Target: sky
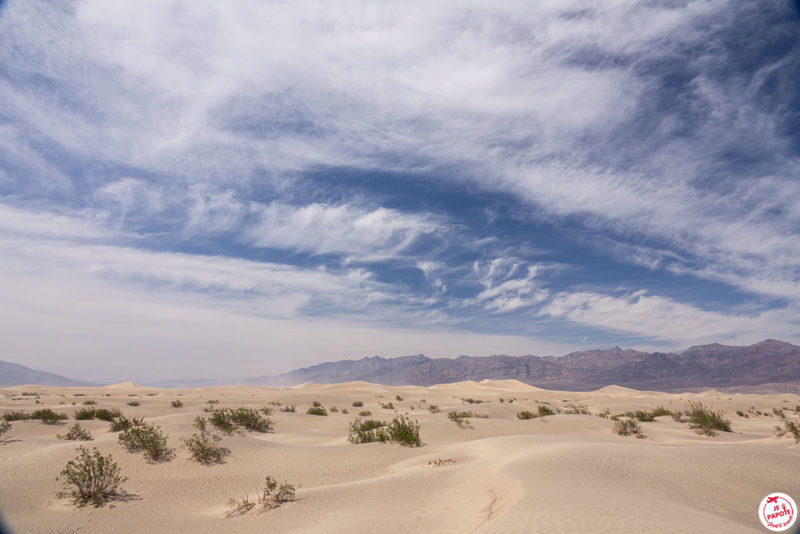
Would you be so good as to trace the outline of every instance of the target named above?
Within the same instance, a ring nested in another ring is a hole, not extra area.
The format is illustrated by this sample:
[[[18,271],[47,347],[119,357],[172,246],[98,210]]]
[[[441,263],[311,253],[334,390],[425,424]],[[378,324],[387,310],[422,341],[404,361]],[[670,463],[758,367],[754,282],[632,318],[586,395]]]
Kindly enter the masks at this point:
[[[64,1],[0,1],[0,359],[83,379],[109,381],[269,375],[328,360],[424,353],[432,357],[504,354],[562,355],[577,349],[620,347],[676,352],[705,343],[750,344],[769,337],[800,344],[800,12],[796,2],[712,0],[366,1]]]

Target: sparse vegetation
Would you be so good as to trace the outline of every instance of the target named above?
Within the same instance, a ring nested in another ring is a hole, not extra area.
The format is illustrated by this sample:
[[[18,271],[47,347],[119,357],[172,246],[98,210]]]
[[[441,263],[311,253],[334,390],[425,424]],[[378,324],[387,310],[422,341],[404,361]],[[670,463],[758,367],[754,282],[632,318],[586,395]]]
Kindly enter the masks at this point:
[[[81,408],[76,410],[74,414],[74,420],[87,420],[94,419],[95,415],[95,408]]]
[[[81,404],[86,405],[96,405],[96,401],[92,400],[86,400]]]
[[[312,407],[319,408],[323,406],[321,402],[314,400],[316,401],[312,401]]]
[[[551,415],[555,415],[555,411],[545,404],[542,404],[537,407],[537,413],[539,417],[543,417]]]
[[[48,408],[43,408],[30,413],[23,411],[8,411],[4,413],[3,418],[6,422],[22,420],[39,420],[47,424],[55,424],[68,418],[66,414],[54,412],[54,411]]]
[[[167,438],[162,432],[160,427],[151,423],[145,423],[139,426],[135,426],[121,433],[118,438],[120,443],[130,452],[137,452],[141,451],[148,460],[153,462],[170,459],[172,451],[167,444]]]
[[[428,409],[432,414],[440,413],[440,409],[438,405],[434,404],[430,404],[428,405]]]
[[[111,410],[102,408],[95,410],[95,418],[104,421],[108,422],[112,422],[114,419],[122,417],[122,413],[119,409],[115,409]]]
[[[780,417],[778,418],[785,419],[786,417],[785,412],[780,408],[773,408],[773,410],[772,410],[774,415]]]
[[[381,405],[383,409],[387,409],[392,410],[394,409],[394,406],[392,402],[387,402],[389,403],[382,403]]]
[[[80,441],[88,441],[93,440],[92,434],[87,430],[81,427],[79,423],[75,423],[69,428],[67,433],[63,435],[57,435],[57,439]]]
[[[337,407],[335,406],[331,406],[330,408],[330,412],[333,413],[338,413],[339,411]]]
[[[590,415],[590,411],[586,405],[578,404],[568,404],[562,411],[562,413],[570,415],[577,414],[586,415]]]
[[[396,395],[395,398],[395,400],[399,402],[403,401],[403,399],[400,395]]]
[[[211,424],[223,433],[230,435],[238,431],[243,428],[249,431],[262,432],[268,432],[272,430],[272,422],[269,418],[265,417],[257,410],[249,408],[240,407],[236,409],[224,408],[214,409],[210,418]],[[267,409],[271,414],[271,409]]]
[[[183,407],[183,404],[181,400],[175,400],[171,401],[171,406],[174,408],[179,408]]]
[[[730,421],[724,418],[724,414],[720,411],[716,412],[704,406],[702,402],[688,401],[686,413],[689,419],[689,424],[690,428],[696,430],[697,433],[712,436],[716,435],[716,430],[730,432]]]
[[[195,461],[205,465],[209,465],[222,462],[225,455],[229,453],[228,449],[223,448],[218,445],[222,438],[217,434],[210,432],[207,427],[206,419],[199,416],[195,418],[193,425],[200,431],[188,439],[184,439],[182,445],[189,453]]]
[[[361,401],[354,401],[352,404],[353,407],[363,407],[363,402]]]
[[[533,419],[538,417],[539,416],[527,410],[525,410],[517,413],[517,418],[521,420],[526,420]]]
[[[360,417],[368,417],[372,415],[371,411],[360,411],[359,414]]]
[[[791,421],[784,421],[786,432],[791,433],[796,443],[800,443],[800,425],[797,424]]]
[[[420,423],[404,415],[399,415],[389,423],[373,420],[362,421],[356,418],[350,425],[347,440],[355,444],[377,442],[386,442],[390,441],[399,443],[404,446],[419,447],[421,443],[419,433]]]
[[[461,428],[469,426],[470,423],[468,418],[473,414],[471,412],[467,412],[449,411],[447,415],[448,419],[455,423],[459,427]]]
[[[479,399],[467,398],[461,398],[461,401],[471,404],[479,404],[485,402],[485,401]]]
[[[306,414],[320,416],[326,416],[328,415],[327,411],[324,407],[320,406],[312,406],[307,409]]]
[[[109,427],[109,432],[119,432],[128,430],[134,427],[143,425],[143,418],[133,418],[129,419],[126,417],[120,414],[120,416],[115,418],[111,421]]]
[[[296,406],[294,405],[288,405],[281,408],[280,409],[281,412],[290,413],[295,413],[296,411]]]
[[[230,499],[228,503],[229,509],[225,514],[225,517],[231,517],[246,513],[258,506],[262,512],[277,507],[282,503],[294,500],[296,490],[294,485],[286,482],[279,485],[272,477],[268,476],[265,479],[265,485],[263,490],[257,493],[257,501],[250,501],[247,495],[242,500]]]
[[[747,418],[749,416],[741,410],[737,410],[736,413],[738,416]]]
[[[640,422],[655,422],[655,417],[653,412],[638,410],[634,412],[626,412],[624,415],[630,419],[634,419]]]
[[[626,418],[628,419],[618,419],[615,421],[615,425],[612,431],[615,434],[623,436],[634,435],[638,438],[644,438],[646,437],[641,430],[636,419]]]
[[[456,461],[450,458],[438,458],[436,459],[428,462],[427,465],[435,467],[439,467],[447,465],[454,464],[455,462]]]
[[[71,498],[74,504],[79,507],[89,504],[100,506],[105,502],[120,495],[121,485],[127,478],[121,475],[121,471],[110,455],[103,457],[95,447],[91,453],[81,445],[77,450],[79,455],[69,462],[56,480],[63,480],[64,490],[58,493],[58,498]]]
[[[128,406],[137,407],[141,404],[140,403],[139,401],[131,401],[126,403]]]
[[[670,410],[662,406],[659,406],[656,408],[651,412],[653,417],[670,416],[672,415],[672,410]]]
[[[0,443],[4,442],[10,438],[7,437],[3,437],[3,435],[9,431],[12,427],[12,426],[9,422],[3,421],[4,422],[0,422]]]

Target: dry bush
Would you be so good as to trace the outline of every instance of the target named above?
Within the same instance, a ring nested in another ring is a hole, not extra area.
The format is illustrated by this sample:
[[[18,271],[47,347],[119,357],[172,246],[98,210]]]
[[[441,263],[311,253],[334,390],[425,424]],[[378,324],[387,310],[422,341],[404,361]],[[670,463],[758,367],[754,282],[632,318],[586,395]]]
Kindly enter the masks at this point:
[[[618,419],[615,421],[615,425],[612,431],[615,434],[623,436],[635,435],[638,438],[644,438],[646,437],[641,430],[636,420],[628,418],[629,419]]]
[[[84,441],[88,441],[93,440],[92,434],[87,430],[81,427],[79,423],[76,423],[69,428],[67,433],[63,435],[57,435],[57,439],[69,440]]]
[[[58,498],[70,498],[78,508],[89,504],[100,506],[105,502],[119,496],[121,491],[121,484],[127,479],[121,475],[120,467],[112,459],[111,455],[103,457],[95,447],[91,453],[81,445],[77,450],[80,454],[74,459],[69,461],[56,480],[63,480],[64,490],[58,493]]]
[[[275,508],[286,502],[294,500],[296,490],[295,485],[284,482],[280,484],[270,476],[266,476],[264,489],[257,493],[257,500],[252,502],[247,494],[242,500],[230,499],[228,503],[229,509],[224,515],[226,518],[243,514],[248,512],[258,506],[262,512]]]

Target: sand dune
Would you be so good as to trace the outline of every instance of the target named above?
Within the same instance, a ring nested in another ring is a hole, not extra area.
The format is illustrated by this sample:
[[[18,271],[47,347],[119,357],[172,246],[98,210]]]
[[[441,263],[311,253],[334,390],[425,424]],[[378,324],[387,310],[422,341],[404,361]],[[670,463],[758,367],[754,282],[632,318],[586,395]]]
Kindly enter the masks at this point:
[[[776,437],[774,427],[781,422],[772,409],[783,409],[789,420],[800,421],[797,395],[729,395],[711,391],[698,394],[643,392],[613,386],[585,393],[546,391],[512,380],[486,380],[428,387],[390,387],[360,382],[322,386],[311,384],[290,388],[234,387],[164,390],[127,383],[101,388],[60,388],[29,386],[0,390],[0,410],[50,408],[72,415],[87,400],[161,425],[174,448],[193,433],[192,420],[210,406],[259,408],[270,402],[297,406],[297,413],[281,412],[273,405],[274,433],[247,433],[222,439],[230,454],[222,465],[204,466],[191,460],[186,451],[178,450],[171,462],[151,463],[121,448],[105,421],[81,421],[96,439],[85,443],[113,456],[128,479],[124,486],[130,497],[101,506],[77,509],[55,495],[62,485],[54,479],[74,453],[78,443],[56,439],[67,424],[51,426],[37,421],[14,421],[10,440],[0,446],[0,509],[14,533],[79,532],[280,532],[290,533],[383,532],[490,533],[575,532],[764,533],[755,511],[764,495],[780,490],[800,499],[800,447],[789,437]],[[593,415],[556,415],[534,420],[518,420],[517,411],[534,410],[545,403],[555,409],[574,404],[586,404],[592,413],[683,408],[688,400],[699,400],[727,414],[735,432],[702,437],[667,415],[641,425],[647,439],[612,435],[613,421]],[[422,448],[376,443],[353,445],[346,441],[348,423],[364,409],[373,412],[369,418],[389,420],[399,411],[420,420]],[[254,495],[266,475],[298,484],[297,499],[270,511],[225,518],[228,499]],[[469,427],[459,428],[445,414],[450,410],[469,410],[489,418],[471,418]],[[304,414],[314,400],[339,409],[325,417]],[[441,413],[430,413],[429,405],[438,404]],[[183,402],[181,409],[170,406],[175,399]],[[746,418],[736,415],[736,409],[753,415]],[[19,394],[36,390],[39,398]],[[381,407],[391,401],[395,410]]]

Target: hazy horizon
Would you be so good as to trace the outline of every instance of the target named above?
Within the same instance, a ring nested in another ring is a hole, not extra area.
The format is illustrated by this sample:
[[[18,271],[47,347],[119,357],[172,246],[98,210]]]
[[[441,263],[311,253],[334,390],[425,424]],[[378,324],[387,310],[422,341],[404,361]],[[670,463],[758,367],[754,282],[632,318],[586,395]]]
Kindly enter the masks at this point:
[[[79,379],[120,381],[271,375],[322,362],[371,356],[560,355],[582,349],[614,347],[677,352],[704,343],[747,345],[771,337],[800,345],[800,227],[800,50],[797,2],[779,2],[769,7],[726,0],[584,2],[567,0],[521,3],[443,2],[431,5],[356,0],[306,3],[77,1],[63,3],[11,0],[0,6],[0,359]]]

